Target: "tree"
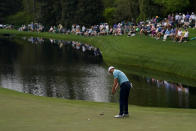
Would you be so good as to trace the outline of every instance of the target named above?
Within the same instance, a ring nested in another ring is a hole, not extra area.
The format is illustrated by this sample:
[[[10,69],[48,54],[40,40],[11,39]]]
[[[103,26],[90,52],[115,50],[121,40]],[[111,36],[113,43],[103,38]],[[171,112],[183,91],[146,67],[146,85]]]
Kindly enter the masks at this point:
[[[118,21],[124,20],[135,21],[139,14],[139,5],[138,0],[116,0],[116,4],[115,2],[116,8],[116,13],[117,21]]]
[[[36,6],[35,10],[36,10],[35,17],[37,22],[40,22],[47,26],[61,24],[66,25],[64,26],[69,27],[73,24],[80,24],[91,25],[96,24],[102,21],[103,19],[103,9],[104,9],[103,5],[102,0],[36,0]],[[26,1],[28,0],[24,0],[25,7],[26,11],[30,12],[33,14],[32,12],[33,10],[31,5],[32,5],[32,1],[30,6]],[[29,0],[31,1],[33,0]]]
[[[105,10],[107,8],[113,8],[115,4],[115,1],[117,0],[102,0],[102,1],[104,5]]]
[[[15,1],[11,0],[0,0],[0,22],[4,22],[6,18],[10,15],[16,14],[16,13],[22,9],[21,4],[22,6],[21,0],[13,0]]]
[[[47,26],[56,25],[62,23],[65,27],[69,27],[73,24],[91,25],[98,24],[105,21],[111,24],[116,23],[123,20],[126,21],[136,21],[136,19],[139,21],[158,15],[161,16],[165,16],[169,13],[174,12],[181,12],[190,11],[188,12],[196,11],[196,0],[0,0],[0,23],[20,24],[23,23],[25,24],[29,22],[34,20],[43,24]]]
[[[165,8],[165,12],[162,13],[166,14],[172,12],[180,11],[184,9],[189,6],[190,0],[154,0],[154,2],[164,7]]]
[[[116,8],[106,8],[104,11],[104,17],[107,22],[111,25],[115,24],[116,22],[115,13],[116,15]]]
[[[193,10],[196,14],[196,0],[190,0],[189,4],[190,2],[190,6],[189,7],[191,8],[188,8],[188,11],[193,12]]]
[[[33,14],[34,8],[34,0],[22,0],[23,11],[24,11],[29,14]]]
[[[75,20],[77,8],[78,0],[61,0],[62,11],[61,12],[61,23],[67,27],[69,27],[77,21]]]
[[[161,11],[160,10],[159,5],[156,4],[152,1],[154,0],[116,0],[116,16],[118,20],[116,21],[126,20],[135,22],[137,18],[137,20],[143,20],[149,18],[150,18],[155,15],[159,15]]]
[[[103,0],[79,0],[77,6],[77,10],[75,15],[76,23],[79,24],[85,25],[89,25],[100,24],[98,23],[102,22],[103,18],[103,13],[104,7],[102,1]]]

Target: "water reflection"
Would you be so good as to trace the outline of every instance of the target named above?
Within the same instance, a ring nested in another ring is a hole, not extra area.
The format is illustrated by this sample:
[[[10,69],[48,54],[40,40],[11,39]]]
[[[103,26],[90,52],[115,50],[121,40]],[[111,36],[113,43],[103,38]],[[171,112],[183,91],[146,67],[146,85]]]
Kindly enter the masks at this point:
[[[83,56],[87,58],[92,57],[94,60],[95,58],[100,61],[102,60],[102,55],[100,49],[92,46],[93,45],[85,44],[75,41],[70,41],[70,42],[62,40],[49,39],[49,41],[48,40],[48,39],[39,38],[38,36],[38,38],[32,37],[23,37],[23,39],[28,41],[29,42],[33,44],[43,44],[44,42],[50,42],[50,44],[56,44],[60,47],[58,48],[62,48],[66,45],[67,46],[71,45],[72,48],[77,51],[77,54],[78,52],[80,56]]]
[[[81,65],[79,70],[76,65],[76,67],[69,67],[69,69],[61,69],[61,73],[59,75],[57,72],[53,72],[55,70],[49,70],[52,72],[47,73],[48,72],[42,73],[41,72],[44,71],[39,68],[37,68],[33,69],[35,71],[29,72],[33,68],[24,67],[23,69],[27,71],[28,73],[15,72],[12,74],[3,75],[2,73],[0,76],[0,85],[3,87],[21,92],[33,94],[39,96],[60,97],[60,98],[75,99],[94,101],[103,102],[110,102],[111,100],[110,95],[110,91],[108,88],[110,85],[110,77],[108,77],[107,71],[101,66],[92,65],[88,64],[88,68],[86,68],[86,65]],[[72,73],[76,73],[77,72],[76,76],[73,76]],[[20,70],[16,67],[15,68],[16,70]],[[88,76],[84,75],[88,73]],[[40,72],[41,73],[39,75],[38,72]],[[1,69],[3,70],[2,67],[1,65]],[[12,70],[11,67],[10,70]],[[107,78],[109,79],[104,79]]]
[[[174,95],[177,95],[178,101],[178,106],[181,107],[187,107],[188,109],[189,105],[189,88],[179,83],[175,84],[176,83],[171,83],[165,80],[161,81],[162,80],[157,80],[153,78],[151,79],[152,78],[148,78],[146,79],[147,83],[148,83],[150,84],[151,82],[154,86],[155,84],[157,88],[161,88],[165,89],[166,95],[165,93],[166,97],[167,98],[169,98],[172,92],[176,94]],[[168,99],[167,99],[168,103],[170,103],[168,102],[172,100]]]
[[[40,96],[58,97],[72,99],[77,99],[95,101],[109,102],[111,98],[109,96],[109,90],[107,89],[111,79],[108,76],[107,72],[103,66],[101,66],[100,55],[96,55],[97,48],[76,42],[69,42],[53,40],[47,40],[39,38],[29,38],[22,38],[29,41],[34,44],[27,43],[24,41],[16,40],[24,44],[19,44],[15,42],[8,40],[1,40],[1,52],[0,59],[1,57],[0,72],[0,83],[3,87],[15,90]],[[82,55],[79,46],[84,49],[86,47],[86,51],[82,50]],[[12,48],[13,45],[16,48]]]
[[[112,76],[109,75],[106,68],[95,54],[95,48],[86,44],[75,42],[70,42],[54,40],[52,39],[48,40],[40,38],[25,37],[22,39],[0,39],[0,86],[10,89],[26,93],[42,96],[56,97],[70,99],[75,99],[102,102],[118,102],[118,95],[114,96],[111,95],[111,87],[113,80]],[[192,88],[181,84],[175,84],[164,80],[162,81],[150,78],[148,78],[132,75],[128,75],[129,79],[133,82],[134,89],[131,90],[130,98],[130,104],[145,106],[172,107],[196,108],[196,88]],[[93,51],[90,53],[87,51]]]

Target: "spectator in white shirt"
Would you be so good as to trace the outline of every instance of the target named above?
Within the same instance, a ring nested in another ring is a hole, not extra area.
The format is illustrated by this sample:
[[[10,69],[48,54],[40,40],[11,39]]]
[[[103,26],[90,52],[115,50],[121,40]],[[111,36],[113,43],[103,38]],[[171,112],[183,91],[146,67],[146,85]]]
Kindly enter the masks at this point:
[[[179,40],[180,41],[182,37],[182,30],[180,28],[177,32],[176,39],[177,42]]]
[[[188,41],[189,33],[189,32],[186,28],[184,35],[181,37],[180,42],[182,42],[184,40],[186,43]]]

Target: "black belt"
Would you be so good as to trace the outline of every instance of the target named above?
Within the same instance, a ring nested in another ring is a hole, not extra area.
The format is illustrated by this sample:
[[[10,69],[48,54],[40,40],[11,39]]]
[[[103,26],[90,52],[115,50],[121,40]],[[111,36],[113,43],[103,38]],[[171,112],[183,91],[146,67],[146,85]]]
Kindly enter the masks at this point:
[[[120,85],[120,87],[125,84],[130,84],[130,82],[128,81],[124,82]]]

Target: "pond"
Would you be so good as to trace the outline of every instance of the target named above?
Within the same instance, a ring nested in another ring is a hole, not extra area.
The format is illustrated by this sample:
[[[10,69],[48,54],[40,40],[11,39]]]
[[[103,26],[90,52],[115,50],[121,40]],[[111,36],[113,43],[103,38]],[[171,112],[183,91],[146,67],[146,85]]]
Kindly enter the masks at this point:
[[[76,42],[60,41],[51,39],[31,38],[33,37],[28,38],[0,37],[0,85],[1,87],[10,89],[39,96],[55,97],[59,98],[83,100],[101,102],[118,102],[118,93],[114,96],[111,95],[111,88],[113,81],[112,76],[107,71],[107,67],[102,60],[98,49],[90,46]],[[149,78],[133,75],[127,75],[135,87],[131,91],[129,99],[129,104],[144,106],[161,107],[190,108],[196,108],[196,88],[183,85],[179,83],[173,83],[166,81],[162,81],[151,78]],[[89,53],[88,51],[89,48],[94,51]],[[81,46],[85,45],[85,49]]]

